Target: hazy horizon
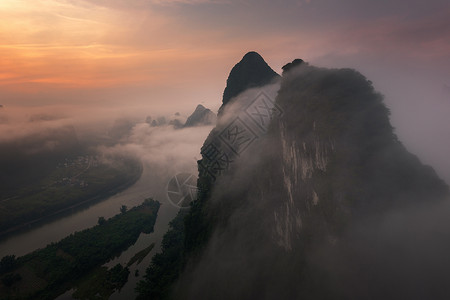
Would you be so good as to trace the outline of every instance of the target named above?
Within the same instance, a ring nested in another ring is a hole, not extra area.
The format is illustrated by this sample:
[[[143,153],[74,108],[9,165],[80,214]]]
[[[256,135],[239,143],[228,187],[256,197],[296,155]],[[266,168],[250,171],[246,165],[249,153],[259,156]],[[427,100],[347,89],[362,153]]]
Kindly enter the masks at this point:
[[[31,2],[22,0],[2,0],[0,4],[0,105],[4,106],[0,111],[4,115],[13,108],[16,114],[31,115],[34,110],[48,110],[71,117],[78,111],[82,115],[105,116],[112,111],[112,116],[167,114],[179,111],[188,115],[199,102],[215,111],[219,108],[229,70],[249,51],[258,51],[276,72],[280,73],[282,65],[299,57],[312,64],[325,67],[346,67],[355,68],[373,81],[375,88],[386,97],[385,101],[392,113],[392,122],[400,138],[412,152],[418,154],[425,162],[433,165],[446,180],[450,182],[450,163],[446,156],[450,149],[450,132],[446,124],[450,108],[450,9],[448,1],[436,0],[427,2],[402,0],[382,2],[347,0],[338,2],[330,0],[291,0],[280,2],[245,0],[195,0],[145,1],[39,0]]]

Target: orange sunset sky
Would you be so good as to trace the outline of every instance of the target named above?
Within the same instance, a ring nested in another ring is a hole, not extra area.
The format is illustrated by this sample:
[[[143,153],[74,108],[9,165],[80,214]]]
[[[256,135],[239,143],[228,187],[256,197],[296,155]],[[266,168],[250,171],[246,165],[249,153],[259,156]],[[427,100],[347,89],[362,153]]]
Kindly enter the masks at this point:
[[[388,1],[360,0],[289,0],[283,1],[251,0],[0,0],[0,106],[0,140],[20,131],[13,121],[21,116],[26,121],[37,109],[63,118],[82,116],[78,123],[88,128],[92,122],[98,122],[99,116],[111,120],[126,111],[139,112],[141,119],[156,112],[173,113],[179,111],[188,115],[199,102],[214,110],[218,109],[228,73],[247,51],[258,51],[275,71],[280,72],[282,66],[296,58],[301,58],[312,64],[327,67],[349,67],[357,69],[373,81],[375,88],[386,96],[386,102],[392,113],[392,123],[403,142],[450,179],[450,163],[440,170],[450,151],[450,129],[448,123],[450,112],[450,2],[446,0],[392,0]],[[28,133],[29,125],[20,127]],[[107,110],[116,111],[110,115]]]
[[[450,26],[450,10],[448,1],[432,1],[302,0],[298,1],[204,0],[0,0],[0,105],[41,105],[76,101],[101,103],[126,101],[130,103],[186,102],[193,103],[204,101],[213,105],[220,99],[229,70],[249,50],[259,51],[269,64],[278,72],[283,64],[298,57],[323,66],[355,67],[374,77],[382,65],[388,73],[394,69],[405,70],[419,65],[422,71],[442,78],[442,84],[449,82]]]

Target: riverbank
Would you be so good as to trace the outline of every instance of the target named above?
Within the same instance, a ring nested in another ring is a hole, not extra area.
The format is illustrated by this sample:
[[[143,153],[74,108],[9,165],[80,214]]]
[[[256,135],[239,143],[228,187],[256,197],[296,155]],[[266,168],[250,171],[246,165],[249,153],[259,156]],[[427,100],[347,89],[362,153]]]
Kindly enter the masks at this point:
[[[96,195],[80,201],[67,201],[70,205],[55,211],[51,211],[44,215],[16,225],[0,232],[0,241],[23,230],[28,230],[38,225],[40,225],[74,213],[74,211],[80,210],[94,204],[102,201],[110,197],[127,189],[136,183],[141,178],[143,171],[143,166],[141,162],[134,161],[133,164],[129,164],[129,169],[127,173],[115,179],[111,184],[107,184],[107,186],[95,191]],[[116,182],[120,182],[119,186]]]
[[[154,243],[154,248],[143,260],[140,264],[136,263],[128,267],[130,272],[127,282],[120,291],[116,291],[109,299],[114,300],[121,300],[134,299],[136,283],[142,279],[153,255],[159,252],[162,238],[169,228],[169,222],[177,215],[178,209],[167,201],[167,193],[166,186],[171,177],[172,171],[167,173],[155,172],[155,167],[144,163],[144,169],[141,177],[134,185],[123,191],[78,211],[52,221],[29,230],[24,230],[15,234],[0,242],[0,258],[6,255],[24,256],[34,250],[45,248],[48,244],[55,243],[77,231],[81,231],[96,225],[99,217],[109,218],[119,213],[119,209],[123,204],[130,208],[140,205],[147,198],[158,199],[162,204],[158,212],[158,216],[154,227],[154,231],[150,234],[141,234],[135,244],[131,246],[118,257],[104,265],[110,269],[119,263],[124,267],[139,252]],[[59,297],[60,300],[70,300],[74,291],[69,291],[66,295]],[[134,274],[139,274],[138,278]]]

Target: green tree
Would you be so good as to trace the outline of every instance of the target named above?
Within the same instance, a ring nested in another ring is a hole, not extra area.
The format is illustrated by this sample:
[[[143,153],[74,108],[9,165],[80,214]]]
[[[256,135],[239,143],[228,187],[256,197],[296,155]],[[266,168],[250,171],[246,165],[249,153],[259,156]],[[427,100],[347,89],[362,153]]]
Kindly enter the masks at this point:
[[[16,267],[17,263],[15,255],[7,255],[2,258],[0,262],[0,274],[8,272],[12,270]]]
[[[128,267],[123,267],[122,265],[118,264],[111,268],[108,272],[107,281],[116,289],[120,291],[121,289],[125,284],[128,280],[128,277],[130,272]]]
[[[120,212],[123,214],[127,212],[127,206],[126,205],[122,205],[120,209]]]
[[[105,224],[106,221],[104,217],[99,217],[98,220],[98,225],[102,225]]]
[[[8,287],[10,287],[16,282],[21,280],[23,278],[18,274],[6,274],[1,280],[4,285]]]

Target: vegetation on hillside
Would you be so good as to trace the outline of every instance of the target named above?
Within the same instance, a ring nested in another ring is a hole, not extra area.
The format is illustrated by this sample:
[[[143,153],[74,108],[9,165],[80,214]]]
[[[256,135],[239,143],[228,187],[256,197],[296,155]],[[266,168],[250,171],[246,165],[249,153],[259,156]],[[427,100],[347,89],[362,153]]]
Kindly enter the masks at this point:
[[[112,163],[104,163],[91,156],[79,156],[69,160],[64,160],[47,175],[39,181],[15,191],[14,196],[0,198],[0,235],[26,224],[43,219],[64,211],[65,209],[88,203],[105,198],[133,184],[140,176],[142,172],[141,163],[131,158],[115,158]]]
[[[270,150],[270,155],[262,156],[258,164],[251,167],[248,178],[239,176],[239,183],[231,176],[220,183],[227,188],[215,192],[213,202],[210,193],[218,185],[200,174],[198,182],[199,196],[188,212],[179,214],[172,222],[170,229],[164,238],[162,253],[155,256],[144,278],[138,285],[139,299],[165,299],[172,298],[175,286],[193,291],[189,296],[185,289],[179,293],[187,299],[201,295],[207,298],[216,298],[212,295],[262,298],[273,293],[278,298],[293,299],[301,295],[307,298],[330,297],[335,287],[328,283],[327,274],[310,261],[317,259],[313,250],[318,244],[331,247],[352,224],[365,218],[376,216],[395,208],[402,208],[412,204],[427,201],[448,195],[448,188],[430,167],[422,165],[416,157],[408,152],[398,140],[389,121],[389,111],[383,103],[383,97],[375,91],[370,81],[353,69],[323,69],[301,64],[301,68],[286,68],[276,102],[284,111],[283,116],[273,121],[266,137],[259,140],[259,148]],[[220,233],[216,236],[214,252],[203,255],[213,232]],[[239,164],[235,162],[233,169],[239,169]]]

